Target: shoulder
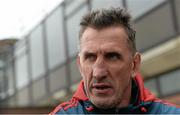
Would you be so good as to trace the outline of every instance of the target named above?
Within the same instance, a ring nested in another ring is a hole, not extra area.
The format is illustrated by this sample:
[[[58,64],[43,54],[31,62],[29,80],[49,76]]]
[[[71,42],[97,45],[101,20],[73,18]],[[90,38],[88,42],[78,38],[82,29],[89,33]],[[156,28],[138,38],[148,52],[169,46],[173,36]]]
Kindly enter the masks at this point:
[[[56,107],[50,114],[50,115],[57,114],[70,114],[83,113],[83,108],[81,104],[80,104],[78,100],[74,99],[69,100],[71,101],[61,103],[61,104]]]
[[[180,114],[180,106],[175,105],[165,101],[159,100],[155,101],[154,101],[151,106],[151,113],[152,113],[156,114],[154,113],[162,114],[160,113],[165,114]]]

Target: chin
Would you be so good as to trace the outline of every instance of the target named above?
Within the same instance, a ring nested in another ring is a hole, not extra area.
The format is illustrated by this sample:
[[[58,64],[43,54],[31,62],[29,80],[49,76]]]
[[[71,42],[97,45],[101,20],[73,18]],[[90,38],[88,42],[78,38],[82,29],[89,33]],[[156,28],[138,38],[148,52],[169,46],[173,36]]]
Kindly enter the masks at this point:
[[[117,104],[117,100],[112,98],[111,99],[107,98],[105,99],[98,97],[100,98],[96,98],[95,100],[95,98],[91,99],[91,102],[97,107],[103,109],[112,108],[116,106]]]
[[[115,104],[113,103],[109,103],[105,102],[107,103],[103,102],[105,103],[94,103],[95,106],[102,109],[114,108],[115,106]]]

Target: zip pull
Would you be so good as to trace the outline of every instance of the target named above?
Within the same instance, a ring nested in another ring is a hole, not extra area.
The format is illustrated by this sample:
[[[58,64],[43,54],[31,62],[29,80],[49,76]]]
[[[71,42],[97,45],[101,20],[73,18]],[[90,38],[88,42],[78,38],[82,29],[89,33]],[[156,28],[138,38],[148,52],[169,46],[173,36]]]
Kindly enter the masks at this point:
[[[148,110],[144,107],[141,107],[140,110],[144,113],[148,112],[146,111]]]
[[[87,106],[89,107],[86,107],[86,110],[89,112],[91,112],[95,109],[91,106]]]

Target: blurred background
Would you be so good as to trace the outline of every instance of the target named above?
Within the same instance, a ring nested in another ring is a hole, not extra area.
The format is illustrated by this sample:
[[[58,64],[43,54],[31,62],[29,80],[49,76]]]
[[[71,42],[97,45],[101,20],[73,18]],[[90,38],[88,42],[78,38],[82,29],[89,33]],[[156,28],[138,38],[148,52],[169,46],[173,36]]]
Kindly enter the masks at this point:
[[[132,15],[136,30],[137,30],[136,40],[138,49],[142,54],[142,61],[141,72],[145,82],[145,86],[148,88],[158,97],[176,104],[180,106],[180,0],[4,0],[4,2],[0,3],[0,13],[1,17],[0,22],[0,99],[0,113],[49,113],[56,106],[63,101],[67,100],[71,97],[77,86],[81,78],[81,77],[76,66],[76,60],[78,39],[79,23],[82,15],[93,9],[112,7],[120,7],[127,8]]]

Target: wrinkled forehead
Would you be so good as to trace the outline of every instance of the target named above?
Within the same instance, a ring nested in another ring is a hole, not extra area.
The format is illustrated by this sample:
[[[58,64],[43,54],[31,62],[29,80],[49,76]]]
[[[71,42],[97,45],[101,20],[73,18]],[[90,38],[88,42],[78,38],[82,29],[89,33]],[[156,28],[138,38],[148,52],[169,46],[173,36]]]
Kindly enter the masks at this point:
[[[88,52],[96,53],[98,52],[102,52],[100,53],[105,52],[121,52],[123,50],[127,50],[126,45],[125,47],[121,46],[116,42],[105,42],[107,41],[101,42],[96,42],[92,41],[92,43],[90,40],[89,42],[83,43],[81,46],[81,53]]]
[[[119,28],[109,28],[102,30],[97,30],[90,28],[84,32],[84,33],[81,39],[80,48],[80,54],[84,54],[85,52],[96,53],[102,52],[100,53],[111,52],[116,52],[120,53],[127,54],[129,55],[131,52],[128,45],[127,38],[128,40],[127,35],[124,31],[123,29]]]
[[[122,27],[110,27],[98,30],[93,28],[90,28],[90,27],[86,29],[82,35],[80,41],[80,48],[86,47],[89,46],[94,46],[99,45],[108,44],[113,47],[113,44],[121,46],[127,45],[129,43],[127,42],[128,36],[125,31]]]
[[[99,34],[104,33],[105,35],[109,33],[110,35],[112,31],[113,32],[119,31],[120,33],[118,34],[122,35],[125,34],[127,38],[128,36],[128,35],[124,27],[116,25],[112,26],[114,25],[102,28],[97,28],[89,26],[90,27],[86,27],[86,29],[85,29],[80,37],[80,41],[83,37],[84,38],[88,36],[92,36],[92,32],[94,34]],[[87,34],[88,33],[90,34]]]

